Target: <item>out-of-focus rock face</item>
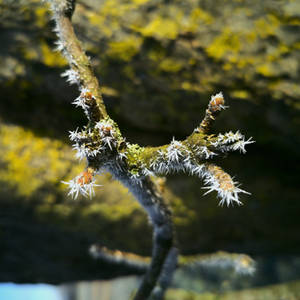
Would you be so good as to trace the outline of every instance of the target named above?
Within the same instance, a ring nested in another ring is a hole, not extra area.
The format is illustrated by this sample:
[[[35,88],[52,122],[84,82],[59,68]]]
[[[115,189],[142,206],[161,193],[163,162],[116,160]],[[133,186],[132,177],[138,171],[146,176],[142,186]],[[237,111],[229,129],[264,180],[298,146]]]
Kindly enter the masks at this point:
[[[300,1],[209,1],[108,0],[104,1],[80,0],[73,18],[76,31],[90,57],[100,80],[108,109],[129,140],[148,145],[169,142],[173,135],[178,139],[190,133],[201,119],[211,94],[223,91],[230,108],[224,112],[216,123],[216,131],[239,130],[256,140],[245,157],[232,155],[221,163],[229,172],[237,174],[237,179],[244,183],[243,188],[252,193],[251,197],[243,198],[244,207],[225,209],[216,206],[215,195],[202,198],[199,180],[185,176],[176,176],[169,179],[166,190],[167,198],[174,211],[174,218],[178,233],[179,246],[187,253],[206,252],[220,249],[256,253],[299,251],[298,227],[299,193],[297,174],[299,174],[300,76]],[[74,202],[66,197],[61,180],[69,179],[85,166],[77,164],[67,144],[68,131],[86,123],[83,113],[69,104],[78,94],[76,87],[70,86],[59,76],[68,66],[60,54],[52,51],[56,39],[46,4],[36,0],[0,0],[0,93],[0,139],[1,209],[7,221],[0,224],[1,252],[3,273],[0,280],[12,280],[15,271],[8,272],[12,263],[18,266],[18,281],[28,277],[35,281],[42,272],[37,264],[30,275],[21,274],[22,262],[27,257],[32,266],[36,246],[43,257],[45,269],[49,257],[60,265],[62,259],[68,267],[72,260],[79,262],[78,276],[96,271],[84,255],[89,244],[97,240],[108,246],[143,253],[150,253],[151,232],[144,215],[127,191],[107,175],[100,177],[98,182],[103,184],[94,200]],[[62,245],[60,254],[47,244],[48,235]],[[68,257],[71,250],[68,244],[81,243],[74,257]],[[26,249],[21,254],[15,249]],[[67,280],[70,273],[63,274]]]
[[[300,25],[300,5],[298,1],[165,1],[79,1],[76,12],[73,19],[78,33],[92,59],[97,73],[103,85],[103,91],[116,114],[122,113],[122,119],[140,128],[152,130],[176,131],[184,134],[198,121],[207,100],[211,94],[222,90],[229,99],[247,100],[256,104],[270,104],[278,99],[294,109],[299,109],[300,88],[299,83],[300,38],[298,34]],[[1,15],[2,21],[0,37],[3,45],[0,51],[2,62],[0,77],[2,82],[23,81],[38,85],[42,92],[50,93],[57,98],[68,98],[61,94],[66,90],[63,81],[54,76],[66,65],[60,55],[52,52],[55,38],[50,29],[49,13],[45,5],[33,0],[25,1],[1,1]]]

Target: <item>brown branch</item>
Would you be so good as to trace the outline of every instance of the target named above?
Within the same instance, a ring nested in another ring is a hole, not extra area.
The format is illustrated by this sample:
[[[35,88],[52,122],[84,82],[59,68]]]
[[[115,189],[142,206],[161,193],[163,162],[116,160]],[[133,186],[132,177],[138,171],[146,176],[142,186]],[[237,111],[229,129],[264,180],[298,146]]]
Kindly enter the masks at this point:
[[[88,169],[68,183],[71,189],[70,193],[76,196],[80,193],[92,196],[93,192],[92,188],[94,183],[93,175],[102,167],[114,175],[116,179],[120,180],[130,190],[147,212],[154,227],[153,250],[151,263],[135,296],[134,300],[144,300],[148,298],[152,292],[157,282],[161,283],[160,293],[159,297],[162,297],[172,274],[172,269],[166,266],[169,272],[167,281],[161,275],[167,258],[171,260],[170,264],[176,266],[176,256],[172,253],[178,253],[171,250],[173,246],[173,227],[171,219],[171,213],[165,204],[156,186],[150,177],[144,177],[138,180],[126,169],[128,165],[124,161],[124,157],[118,154],[124,153],[124,140],[118,128],[117,124],[108,117],[103,101],[98,82],[92,71],[90,63],[75,35],[71,21],[71,18],[75,8],[75,1],[67,0],[63,1],[55,0],[51,2],[57,27],[56,29],[59,39],[58,46],[67,59],[73,71],[66,72],[70,82],[78,81],[81,88],[81,95],[72,103],[82,107],[90,120],[93,121],[88,130],[80,133],[76,132],[71,133],[70,138],[76,142],[76,148],[79,152],[79,157],[87,156],[88,164]],[[106,152],[98,156],[98,149],[106,148]]]
[[[175,141],[174,146],[174,150],[178,149],[178,153],[182,152],[178,156],[179,163],[176,171],[181,168],[181,171],[186,171],[186,166],[181,162],[186,158],[186,154],[189,153],[193,158],[195,163],[199,165],[205,162],[209,158],[213,157],[214,155],[213,151],[217,149],[214,144],[216,140],[214,136],[209,134],[213,123],[221,110],[227,108],[224,106],[225,102],[222,93],[218,93],[216,96],[212,96],[207,108],[203,119],[199,126],[195,129],[193,133],[184,140],[180,141]],[[163,168],[163,162],[161,162],[162,167],[160,171],[151,164],[159,155],[159,153],[165,153],[170,152],[170,146],[173,143],[156,147],[147,147],[142,149],[139,154],[139,162],[155,174],[167,173],[165,170],[171,159],[166,154],[165,160],[166,166]],[[203,153],[199,153],[199,148],[203,148]]]
[[[209,268],[233,268],[237,273],[248,274],[252,274],[255,270],[255,261],[248,255],[237,253],[230,253],[222,251],[208,254],[186,255],[185,256],[181,255],[178,258],[178,263],[175,265],[176,269],[181,268],[189,268],[200,267],[208,269]],[[110,262],[121,267],[125,265],[139,275],[141,271],[145,273],[149,266],[150,258],[118,250],[113,251],[97,245],[93,245],[90,250],[91,255],[96,259],[101,259],[105,261]]]
[[[236,150],[245,151],[244,146],[252,141],[245,141],[243,136],[239,132],[235,134],[230,132],[224,135],[212,136],[208,135],[213,122],[218,114],[224,108],[224,99],[221,93],[212,97],[204,118],[199,127],[183,141],[173,140],[170,144],[159,147],[142,147],[125,142],[117,124],[108,116],[102,97],[98,80],[93,73],[91,64],[75,34],[71,21],[72,15],[75,9],[75,0],[50,0],[56,23],[56,31],[59,38],[58,47],[67,59],[71,69],[65,72],[69,82],[76,83],[80,86],[81,95],[72,103],[77,106],[81,106],[90,121],[89,125],[81,131],[70,132],[70,139],[75,142],[73,146],[79,159],[86,158],[88,163],[87,169],[73,180],[67,182],[72,196],[77,197],[79,193],[92,196],[95,183],[94,175],[103,170],[108,171],[128,188],[146,211],[152,223],[154,232],[153,241],[152,260],[134,299],[139,300],[146,300],[151,294],[157,299],[162,299],[177,264],[177,250],[174,246],[174,235],[171,214],[161,194],[160,184],[154,181],[150,175],[156,175],[167,174],[171,172],[183,171],[201,177],[208,186],[209,191],[215,190],[221,198],[221,203],[226,202],[228,205],[234,201],[239,204],[238,193],[243,192],[222,169],[209,163],[204,163],[217,155],[212,151],[226,152]]]
[[[222,94],[223,93],[218,93],[218,94],[212,97],[210,101],[207,109],[205,113],[205,116],[200,125],[196,130],[197,131],[201,133],[207,134],[210,131],[212,124],[215,120],[220,111],[225,108],[224,104],[225,104],[224,98]]]
[[[55,0],[50,2],[52,5],[57,28],[54,30],[57,32],[59,39],[59,46],[67,60],[70,66],[75,73],[79,81],[80,86],[91,93],[96,101],[99,120],[108,116],[105,107],[100,89],[99,83],[93,72],[90,61],[83,50],[81,44],[75,34],[71,20],[72,15],[75,9],[75,0],[69,0],[65,1],[59,0]]]

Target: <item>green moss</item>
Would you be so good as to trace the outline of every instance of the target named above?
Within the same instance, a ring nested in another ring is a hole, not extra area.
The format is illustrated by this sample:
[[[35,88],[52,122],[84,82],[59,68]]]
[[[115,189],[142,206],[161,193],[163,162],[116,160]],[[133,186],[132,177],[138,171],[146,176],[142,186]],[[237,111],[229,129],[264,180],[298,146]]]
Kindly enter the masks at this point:
[[[272,66],[270,64],[266,63],[262,64],[261,64],[256,67],[257,73],[258,73],[266,77],[272,76],[274,73],[273,69],[272,71]]]
[[[71,166],[72,162],[71,155],[71,151],[60,141],[36,136],[31,132],[20,127],[14,126],[1,125],[0,130],[0,145],[1,161],[8,167],[4,169],[0,169],[0,175],[2,180],[6,181],[10,185],[15,186],[19,194],[28,196],[32,194],[44,185],[57,183],[65,174],[65,170]]]
[[[46,25],[49,18],[50,13],[49,8],[45,5],[43,6],[38,6],[34,11],[36,18],[35,23],[41,28],[45,28]]]
[[[62,67],[67,65],[67,63],[60,53],[54,52],[45,41],[41,41],[40,44],[42,55],[42,62],[46,65],[50,67]]]
[[[202,21],[208,25],[212,23],[214,20],[213,16],[209,13],[199,7],[197,7],[191,11],[190,18],[190,22],[193,24],[197,22]]]
[[[159,65],[159,68],[163,71],[168,72],[175,73],[182,69],[182,63],[181,63],[178,61],[174,60],[170,58],[164,58]]]
[[[244,90],[235,90],[237,91],[233,91],[231,94],[231,97],[236,98],[245,99],[249,99],[250,97],[250,95],[248,91]]]
[[[139,168],[141,165],[141,154],[144,152],[145,148],[138,146],[140,145],[134,144],[128,144],[127,147],[126,152],[127,150],[127,162],[130,169],[130,172],[132,172],[132,174],[138,174],[139,170]]]
[[[266,16],[264,16],[255,21],[255,28],[257,33],[261,38],[265,38],[270,35],[274,35],[280,24],[280,22],[277,18],[276,16],[269,14]]]
[[[114,58],[120,59],[125,61],[129,61],[132,57],[138,53],[142,42],[141,38],[136,36],[132,36],[127,38],[120,41],[113,41],[109,43],[108,55]]]
[[[174,39],[178,36],[180,27],[178,22],[176,20],[168,18],[165,18],[158,16],[152,19],[146,26],[142,27],[136,26],[132,26],[132,30],[133,29],[139,32],[144,36],[147,37],[152,36],[157,38],[158,39]]]
[[[222,58],[225,54],[236,53],[240,51],[241,47],[240,35],[238,33],[234,32],[228,27],[227,27],[223,29],[221,34],[215,38],[211,44],[206,48],[206,52],[212,57],[218,59]]]

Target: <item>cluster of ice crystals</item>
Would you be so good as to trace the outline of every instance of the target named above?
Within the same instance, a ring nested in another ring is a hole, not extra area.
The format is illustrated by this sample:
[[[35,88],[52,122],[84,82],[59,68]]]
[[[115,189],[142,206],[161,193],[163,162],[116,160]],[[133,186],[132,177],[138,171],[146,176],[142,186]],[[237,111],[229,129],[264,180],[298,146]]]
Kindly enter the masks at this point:
[[[207,159],[211,158],[217,154],[212,151],[205,146],[196,146],[191,149],[188,148],[181,142],[173,139],[169,146],[168,146],[166,150],[158,150],[155,158],[150,164],[150,168],[156,173],[164,173],[166,174],[174,172],[182,171],[186,171],[193,175],[202,176],[202,165],[198,163],[198,159]]]
[[[88,138],[88,135],[92,134],[91,133],[90,131],[86,132],[84,131],[78,132],[79,128],[75,128],[77,129],[74,131],[69,131],[69,137],[71,141],[77,141]]]
[[[203,175],[204,169],[204,165],[202,164],[195,164],[190,170],[191,175],[195,175],[199,177],[202,177]]]
[[[118,156],[121,161],[126,159],[127,157],[127,152],[120,152],[119,151]]]
[[[81,90],[81,94],[71,103],[73,104],[77,107],[80,107],[86,111],[89,107],[86,102],[86,99],[84,95],[87,93],[89,93],[89,90],[84,88],[82,88]]]
[[[88,145],[84,143],[75,143],[72,147],[76,152],[75,156],[76,156],[77,159],[81,160],[87,157],[95,157],[104,149],[100,146],[96,147],[97,146]]]
[[[218,137],[218,142],[223,143],[231,143],[239,140],[244,139],[244,135],[243,135],[238,131],[235,133],[234,133],[231,131],[224,134],[219,134]]]
[[[153,172],[146,167],[143,167],[142,171],[144,176],[155,176],[154,172]]]
[[[167,149],[167,154],[166,152],[168,163],[174,162],[179,163],[180,158],[182,158],[184,154],[183,152],[184,148],[183,144],[181,142],[177,141],[173,138],[172,142],[170,144]]]
[[[236,203],[239,205],[242,205],[242,202],[239,201],[239,197],[238,194],[240,193],[251,194],[243,190],[238,187],[238,182],[234,182],[230,180],[229,182],[220,182],[220,180],[211,174],[207,172],[203,175],[205,176],[204,183],[208,186],[203,188],[203,189],[207,189],[207,192],[203,195],[205,195],[213,191],[217,191],[217,196],[221,199],[219,203],[221,206],[225,204],[228,206],[231,204]]]
[[[59,39],[56,41],[55,42],[56,46],[54,50],[55,51],[60,52],[64,50],[64,46],[63,42]]]
[[[190,155],[188,155],[184,158],[183,163],[184,167],[186,171],[190,171],[193,167],[194,165]]]
[[[79,77],[78,73],[74,70],[73,69],[69,69],[67,70],[61,74],[62,77],[66,77],[67,78],[66,81],[70,84],[78,84],[79,82]]]
[[[97,122],[95,126],[99,131],[100,136],[102,141],[104,145],[108,146],[111,151],[114,147],[115,147],[117,142],[115,136],[115,130],[113,124],[110,122],[106,120],[102,120],[98,122]]]
[[[97,122],[95,126],[95,128],[97,128],[99,130],[100,134],[101,137],[108,136],[109,136],[113,137],[114,131],[113,125],[112,125],[110,121],[106,120],[102,120],[98,122]]]
[[[76,152],[76,155],[75,155],[77,159],[81,160],[86,157],[94,157],[102,151],[103,149],[100,145],[93,143],[91,138],[92,136],[92,132],[90,131],[91,130],[78,132],[78,128],[74,131],[69,131],[69,137],[71,141],[75,141],[75,142],[72,147]]]
[[[73,199],[77,199],[79,195],[79,194],[85,197],[89,197],[88,196],[91,198],[95,195],[94,188],[94,187],[98,186],[102,186],[101,185],[95,184],[95,179],[92,179],[90,182],[86,183],[81,180],[82,175],[80,175],[67,182],[63,181],[62,180],[63,183],[68,185],[69,190],[68,197],[70,194]]]
[[[81,145],[77,143],[72,146],[73,150],[77,151],[75,155],[77,159],[81,160],[89,155],[90,153],[89,149],[83,144],[82,143]]]
[[[138,173],[131,173],[131,176],[130,176],[133,181],[135,181],[135,183],[137,183],[141,184],[141,175]]]
[[[208,159],[216,155],[217,155],[217,154],[210,150],[205,146],[204,146],[200,148],[199,151],[202,157],[203,155],[205,159]]]
[[[245,145],[250,144],[256,142],[254,141],[250,138],[246,140],[244,135],[243,135],[238,131],[234,133],[230,131],[230,132],[223,134],[219,134],[217,137],[216,141],[212,142],[212,145],[223,152],[233,151],[237,151],[238,150],[242,153],[246,153]]]
[[[154,170],[155,173],[159,173],[163,174],[164,173],[168,173],[169,171],[169,170],[166,163],[164,159],[160,157],[159,157],[150,163],[150,168]]]
[[[246,153],[245,146],[248,144],[254,143],[256,141],[252,140],[252,137],[251,137],[247,140],[245,140],[243,139],[236,142],[232,145],[232,150],[234,151],[238,150],[242,153]]]
[[[220,92],[218,94],[211,96],[210,105],[218,106],[219,108],[224,109],[228,108],[229,107],[224,105],[224,99],[223,94],[224,93]]]

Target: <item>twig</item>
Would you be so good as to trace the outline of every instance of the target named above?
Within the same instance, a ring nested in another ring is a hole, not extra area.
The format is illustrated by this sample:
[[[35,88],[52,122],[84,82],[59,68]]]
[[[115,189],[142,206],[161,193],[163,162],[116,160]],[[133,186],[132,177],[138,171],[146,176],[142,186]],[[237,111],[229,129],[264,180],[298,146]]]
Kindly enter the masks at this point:
[[[155,299],[162,299],[177,264],[177,250],[174,244],[174,234],[171,213],[164,201],[159,188],[152,176],[161,175],[181,171],[203,178],[209,192],[215,190],[221,199],[220,204],[241,203],[238,198],[238,193],[245,193],[231,177],[220,168],[211,163],[215,156],[226,152],[238,150],[245,153],[245,145],[252,143],[252,139],[246,140],[239,132],[214,135],[208,135],[213,122],[220,111],[225,108],[223,95],[220,93],[212,97],[204,118],[199,127],[183,141],[172,140],[170,144],[159,147],[144,147],[126,142],[118,126],[108,115],[103,101],[98,81],[93,73],[91,64],[75,34],[71,21],[75,8],[75,0],[49,0],[53,12],[56,25],[55,31],[58,37],[57,49],[66,57],[71,68],[63,74],[71,84],[75,83],[79,85],[80,94],[73,102],[77,107],[81,107],[89,120],[89,124],[81,130],[70,131],[70,138],[74,143],[73,147],[77,152],[78,159],[86,159],[88,164],[86,170],[69,182],[65,182],[70,188],[69,194],[75,198],[80,194],[92,197],[94,193],[95,181],[95,175],[104,170],[109,172],[129,189],[146,211],[153,226],[153,243],[152,260],[134,299],[139,300],[145,300],[152,294]]]

